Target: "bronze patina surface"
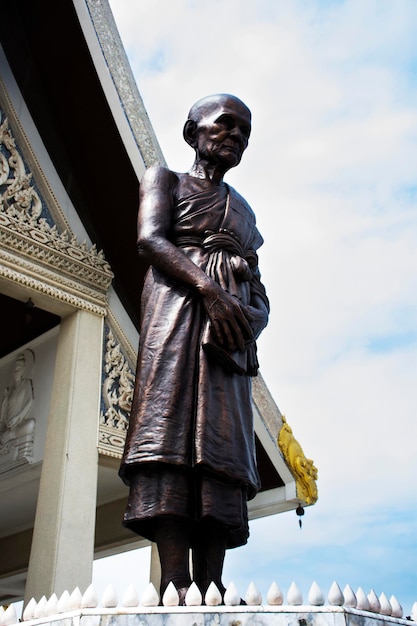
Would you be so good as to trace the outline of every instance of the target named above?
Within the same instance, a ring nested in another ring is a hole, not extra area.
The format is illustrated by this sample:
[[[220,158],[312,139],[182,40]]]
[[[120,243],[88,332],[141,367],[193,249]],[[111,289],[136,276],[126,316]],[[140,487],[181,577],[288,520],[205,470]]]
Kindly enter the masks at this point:
[[[161,594],[171,580],[183,597],[191,582],[188,554],[191,547],[193,555],[192,577],[204,594],[211,580],[223,591],[221,579],[225,549],[245,544],[248,537],[247,500],[254,497],[260,486],[256,464],[251,399],[251,377],[257,374],[256,340],[268,321],[269,305],[260,277],[256,251],[264,241],[257,229],[253,211],[242,197],[223,181],[224,174],[240,162],[251,132],[251,113],[244,103],[234,96],[222,94],[203,98],[192,107],[184,127],[184,138],[195,151],[195,159],[189,173],[177,173],[160,166],[148,168],[141,182],[138,221],[138,252],[150,265],[142,292],[140,338],[134,397],[129,428],[120,474],[131,490],[124,521],[124,525],[158,544],[162,573]]]

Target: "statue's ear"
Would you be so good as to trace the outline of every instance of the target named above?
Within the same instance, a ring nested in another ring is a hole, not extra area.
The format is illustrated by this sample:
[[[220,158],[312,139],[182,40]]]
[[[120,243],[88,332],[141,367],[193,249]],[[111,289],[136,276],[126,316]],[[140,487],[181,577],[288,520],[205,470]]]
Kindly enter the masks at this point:
[[[195,148],[197,144],[196,133],[197,128],[197,124],[195,121],[188,119],[184,125],[183,134],[185,140],[191,147]]]

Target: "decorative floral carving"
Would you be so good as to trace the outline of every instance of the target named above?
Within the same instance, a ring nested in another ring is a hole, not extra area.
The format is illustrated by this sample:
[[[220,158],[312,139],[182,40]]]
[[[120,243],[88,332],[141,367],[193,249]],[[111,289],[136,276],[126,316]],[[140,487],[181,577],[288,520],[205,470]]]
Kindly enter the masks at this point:
[[[105,447],[116,448],[116,453],[111,456],[118,456],[117,452],[122,452],[129,418],[134,388],[134,375],[123,353],[120,345],[115,338],[112,331],[108,326],[106,336],[106,346],[104,360],[104,378],[102,390],[102,400],[103,408],[100,418],[100,438],[99,447]]]
[[[317,482],[318,471],[312,460],[306,458],[300,445],[294,436],[291,428],[288,424],[285,417],[282,416],[283,423],[278,438],[278,445],[296,481],[297,494],[306,504],[310,505],[316,502],[318,497]]]
[[[17,148],[7,119],[2,111],[0,111],[0,189],[4,188],[0,196],[0,210],[11,209],[18,213],[24,213],[35,219],[39,218],[42,212],[42,202],[32,183],[32,174],[26,172],[25,164]]]
[[[86,283],[107,289],[112,278],[110,266],[105,259],[102,251],[97,251],[95,244],[88,250],[86,242],[78,244],[76,238],[67,232],[59,233],[55,225],[51,227],[44,218],[35,218],[24,212],[17,211],[14,205],[4,210],[4,204],[0,216],[0,234],[2,247],[11,250],[18,250],[22,255],[30,258],[32,262],[36,260],[44,266],[51,267],[69,276],[76,277]]]
[[[43,200],[37,191],[31,172],[28,171],[14,138],[9,123],[3,112],[0,111],[0,275],[9,278],[74,305],[104,315],[108,291],[113,275],[102,251],[97,251],[95,244],[89,248],[86,242],[79,244],[74,235],[67,231],[59,232]]]

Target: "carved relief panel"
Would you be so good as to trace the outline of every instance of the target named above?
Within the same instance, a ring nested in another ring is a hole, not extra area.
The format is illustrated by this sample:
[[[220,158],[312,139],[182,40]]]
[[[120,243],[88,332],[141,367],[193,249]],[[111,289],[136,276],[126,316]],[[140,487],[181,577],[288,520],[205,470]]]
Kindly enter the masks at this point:
[[[118,338],[117,331],[106,321],[104,336],[102,388],[99,436],[99,453],[120,459],[123,451],[133,394],[134,386],[134,371],[132,365],[132,355],[127,344]],[[126,352],[130,352],[130,359],[129,359]]]
[[[10,354],[0,360],[0,477],[9,471],[38,463],[42,460],[46,435],[47,423],[54,368],[57,340],[59,329],[55,328]]]
[[[17,119],[10,110],[14,125],[14,129],[0,102],[0,280],[19,285],[56,301],[101,315],[106,314],[107,294],[113,275],[103,253],[85,243],[79,243],[69,230],[67,222],[21,130]],[[16,140],[15,131],[23,138],[21,147]],[[27,164],[33,159],[32,165]]]
[[[36,421],[32,416],[32,411],[34,400],[33,371],[35,363],[35,356],[32,350],[27,349],[19,353],[14,361],[10,372],[8,386],[4,387],[0,410],[0,467],[4,459],[11,461],[29,460],[33,454],[33,444]]]

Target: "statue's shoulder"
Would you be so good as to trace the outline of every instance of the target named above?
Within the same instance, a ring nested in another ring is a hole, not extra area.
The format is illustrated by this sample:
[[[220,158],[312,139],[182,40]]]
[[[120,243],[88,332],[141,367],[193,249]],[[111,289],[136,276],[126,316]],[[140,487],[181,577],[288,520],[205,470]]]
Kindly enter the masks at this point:
[[[234,188],[228,184],[228,187],[231,201],[235,207],[246,213],[248,217],[256,223],[256,219],[255,214],[251,207],[245,198],[240,194]]]
[[[147,168],[141,180],[141,186],[145,187],[145,188],[157,186],[166,186],[173,187],[178,184],[178,174],[170,170],[166,167],[157,164],[151,166]]]
[[[204,181],[193,176],[192,176],[187,172],[183,173],[175,173],[177,182],[175,189],[175,196],[178,201],[189,196],[198,194],[201,190],[205,188]]]
[[[255,251],[265,242],[256,225],[256,215],[247,201],[232,187],[228,185],[230,197],[230,205],[233,210],[240,214],[252,230],[252,240],[251,245]]]

